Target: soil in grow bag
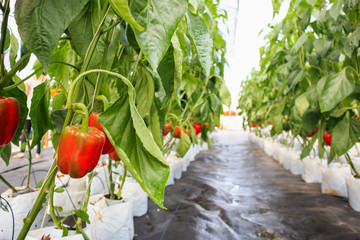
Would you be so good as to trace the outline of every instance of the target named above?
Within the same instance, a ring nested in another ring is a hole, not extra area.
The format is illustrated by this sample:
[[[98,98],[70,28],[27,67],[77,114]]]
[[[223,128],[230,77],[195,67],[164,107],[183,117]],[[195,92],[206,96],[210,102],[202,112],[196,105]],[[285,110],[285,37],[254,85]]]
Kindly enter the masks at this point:
[[[302,181],[300,176],[294,176],[262,151],[259,147],[250,141],[247,135],[241,132],[222,131],[214,135],[214,150],[204,151],[196,156],[196,161],[192,162],[183,176],[172,185],[167,186],[165,190],[165,205],[169,210],[162,210],[149,199],[149,212],[144,216],[134,218],[136,240],[154,239],[271,239],[360,239],[360,214],[352,210],[349,205],[347,199],[321,194],[320,185],[316,183],[308,184]]]

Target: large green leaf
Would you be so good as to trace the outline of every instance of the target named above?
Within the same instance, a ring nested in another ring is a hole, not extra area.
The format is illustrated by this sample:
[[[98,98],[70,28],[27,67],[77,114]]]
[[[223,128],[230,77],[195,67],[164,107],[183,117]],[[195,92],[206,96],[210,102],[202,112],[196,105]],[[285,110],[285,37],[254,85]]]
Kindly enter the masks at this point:
[[[181,131],[181,137],[179,142],[176,148],[176,152],[181,156],[179,157],[184,157],[187,152],[189,149],[191,145],[191,141],[189,136],[182,130]]]
[[[154,88],[154,82],[151,76],[144,67],[139,67],[136,73],[135,78],[136,101],[137,106],[140,114],[142,118],[150,114],[150,110],[153,103],[155,89]]]
[[[230,108],[231,102],[231,95],[226,85],[225,86],[225,82],[224,81],[221,85],[219,92],[220,97],[224,105],[225,105]]]
[[[136,21],[132,15],[130,10],[128,0],[109,0],[109,2],[111,6],[115,12],[117,14],[123,19],[127,22],[134,28],[140,30],[144,30],[144,28],[138,23]]]
[[[319,109],[315,108],[310,108],[312,109],[309,109],[304,113],[302,117],[303,125],[304,130],[306,134],[308,134],[312,132],[317,125],[321,117],[321,113],[320,113]]]
[[[10,49],[10,64],[12,67],[15,63],[15,62],[17,55],[19,47],[19,45],[18,40],[14,34],[11,34],[10,39],[11,48]]]
[[[55,47],[58,40],[72,21],[80,12],[89,0],[74,0],[68,1],[46,0],[17,0],[15,6],[15,17],[18,27],[19,34],[24,42],[37,57],[44,67],[45,71],[47,71],[49,65],[51,53]]]
[[[360,121],[351,117],[350,116],[349,112],[347,112],[343,118],[337,123],[332,132],[332,147],[339,156],[344,154],[350,150],[356,143],[359,139],[360,135]]]
[[[273,126],[272,130],[274,130],[276,134],[281,134],[283,130],[282,120],[284,115],[280,114],[273,117]]]
[[[310,104],[307,99],[306,94],[306,92],[304,93],[298,97],[296,98],[295,103],[296,108],[300,116],[304,116],[303,115],[308,108],[309,108]]]
[[[182,75],[183,54],[179,40],[176,34],[174,34],[171,40],[174,51],[174,62],[175,64],[174,87],[175,92],[179,87],[181,83]]]
[[[128,83],[128,94],[124,94],[109,108],[99,116],[99,120],[111,142],[115,147],[118,154],[132,175],[138,182],[151,199],[161,207],[163,207],[164,195],[164,190],[170,171],[169,166],[158,147],[154,141],[148,129],[136,108],[135,103],[135,89]]]
[[[159,63],[168,49],[171,43],[171,39],[179,23],[182,19],[188,6],[187,0],[170,0],[166,1],[156,0],[144,0],[140,1],[134,1],[131,7],[132,14],[137,22],[146,29],[143,32],[136,29],[134,31],[137,41],[144,54],[148,60],[153,69],[157,69]]]
[[[188,11],[186,15],[187,16],[188,28],[189,33],[194,42],[198,56],[199,61],[206,75],[209,76],[212,63],[212,55],[213,41],[210,33],[206,25],[203,21],[199,15],[196,15]]]
[[[55,150],[57,149],[60,138],[60,137],[65,120],[67,113],[67,109],[58,109],[60,110],[55,110],[51,112],[51,119],[52,127],[53,131],[51,131],[51,138],[53,146]]]
[[[33,137],[31,147],[31,149],[38,144],[41,140],[43,136],[48,130],[52,128],[49,110],[50,98],[50,92],[49,81],[46,81],[34,88],[34,93],[31,101],[30,116],[32,124],[33,132]]]
[[[153,138],[155,142],[162,151],[163,149],[163,144],[161,136],[162,132],[160,128],[160,124],[159,113],[156,107],[155,103],[153,103],[151,107],[150,118],[149,124],[149,128],[152,134]]]
[[[160,63],[158,67],[157,71],[160,77],[162,86],[164,88],[166,95],[163,101],[166,105],[167,104],[172,95],[174,91],[175,69],[174,52],[174,50],[173,45],[172,47],[171,45],[163,58]]]
[[[201,121],[206,122],[208,118],[210,110],[209,108],[209,104],[207,100],[206,100],[201,104],[200,109],[201,117]]]
[[[18,100],[18,101],[20,105],[20,119],[19,123],[18,128],[14,136],[12,141],[15,145],[19,146],[19,138],[22,132],[23,127],[27,118],[28,112],[29,111],[27,107],[27,98],[26,94],[17,87],[7,91],[0,91],[0,96],[7,97],[12,97]],[[11,85],[15,83],[11,80],[9,84],[7,85]]]
[[[214,112],[215,113],[219,114],[221,110],[221,102],[217,96],[213,93],[210,94],[211,108]]]
[[[199,83],[199,81],[195,76],[190,73],[186,72],[184,72],[183,77],[182,75],[181,87],[186,93],[189,98],[191,97],[191,96],[195,91]]]
[[[345,69],[339,73],[331,74],[327,77],[326,82],[321,92],[319,101],[320,105],[321,112],[326,112],[331,110],[342,100],[348,96],[352,93],[355,86],[354,80],[352,75],[350,74]]]
[[[298,52],[298,51],[304,44],[307,40],[308,39],[308,35],[305,33],[303,33],[297,40],[293,47],[292,46],[291,53],[294,54]]]

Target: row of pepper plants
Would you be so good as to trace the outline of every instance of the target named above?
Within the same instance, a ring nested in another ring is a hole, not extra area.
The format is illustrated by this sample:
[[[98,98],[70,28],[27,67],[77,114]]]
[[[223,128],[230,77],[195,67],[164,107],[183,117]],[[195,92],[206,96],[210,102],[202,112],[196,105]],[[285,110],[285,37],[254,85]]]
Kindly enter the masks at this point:
[[[36,201],[24,223],[18,239],[23,239],[46,200],[48,193],[51,200],[54,190],[54,180],[58,170],[75,178],[81,177],[91,172],[98,162],[100,155],[115,150],[127,169],[153,201],[163,208],[164,190],[169,174],[169,166],[164,157],[176,146],[176,151],[183,157],[192,144],[201,140],[210,143],[209,134],[218,125],[223,104],[230,106],[230,95],[223,80],[225,61],[226,44],[218,27],[219,21],[226,21],[226,12],[219,9],[219,1],[205,0],[171,0],[167,1],[151,0],[71,0],[67,1],[45,0],[16,0],[15,9],[10,9],[10,0],[3,0],[0,7],[2,13],[0,50],[1,54],[0,103],[0,151],[2,159],[8,164],[11,159],[11,140],[16,146],[29,110],[32,123],[33,136],[30,148],[35,147],[47,131],[51,129],[51,139],[55,150],[54,161],[43,182]],[[51,78],[34,89],[31,108],[27,108],[23,81],[42,73],[48,74]],[[21,80],[17,74],[28,64],[31,53],[37,57],[33,73]],[[8,25],[9,15],[13,10],[21,40],[17,39]],[[50,103],[50,85],[54,80],[61,90]],[[76,212],[81,220],[86,220],[86,198],[85,207]],[[11,67],[6,69],[4,61],[8,57]],[[0,176],[3,181],[16,192],[16,188]],[[54,218],[57,227],[62,227],[60,222]],[[84,234],[78,221],[77,229]],[[30,156],[29,173],[32,169]],[[201,133],[201,138],[196,137]]]
[[[301,158],[308,156],[317,139],[318,145],[318,154],[321,159],[327,151],[325,146],[330,145],[330,150],[326,153],[330,162],[337,157],[344,155],[359,178],[359,173],[353,165],[348,152],[358,141],[360,136],[359,105],[360,76],[359,53],[360,28],[359,1],[355,0],[290,0],[286,16],[278,24],[269,25],[270,31],[265,37],[267,42],[260,50],[260,67],[252,72],[248,78],[241,85],[243,90],[238,101],[241,114],[246,115],[247,123],[249,127],[266,127],[272,123],[271,136],[280,135],[283,131],[290,132],[294,138],[302,139],[303,147]],[[273,0],[273,15],[278,14],[283,0]]]

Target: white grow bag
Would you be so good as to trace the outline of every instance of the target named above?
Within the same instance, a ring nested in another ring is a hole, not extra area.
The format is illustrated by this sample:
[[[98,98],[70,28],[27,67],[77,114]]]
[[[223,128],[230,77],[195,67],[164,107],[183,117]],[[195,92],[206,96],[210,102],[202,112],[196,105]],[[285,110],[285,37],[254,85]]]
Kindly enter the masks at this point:
[[[10,205],[14,216],[14,239],[16,239],[21,230],[23,223],[23,219],[27,216],[31,209],[39,193],[39,191],[30,192],[22,194],[16,196],[12,196],[12,191],[10,189],[0,194]],[[9,210],[5,211],[0,208],[0,239],[5,240],[12,239],[13,221],[12,214],[10,208],[5,201],[1,200],[2,204]],[[44,210],[41,210],[34,222],[32,226],[32,229],[41,225],[41,221],[44,214]],[[15,188],[18,189],[24,189],[22,188]]]
[[[96,202],[91,201],[97,197],[93,196],[88,207],[88,212],[90,219],[91,224],[89,228],[93,240],[100,240],[104,239],[111,240],[126,240],[133,239],[134,235],[134,228],[132,210],[133,209],[131,201],[124,202],[116,201],[120,203],[114,205],[108,204],[102,195]]]
[[[143,190],[139,184],[135,179],[128,177],[126,177],[124,185],[122,191],[122,196],[125,200],[126,201],[131,201],[133,209],[132,214],[134,216],[141,216],[147,213],[148,209],[148,197],[147,193],[143,191]]]
[[[48,228],[44,228],[35,230],[29,232],[25,239],[26,240],[39,240],[44,236],[49,236],[51,240],[82,240],[84,239],[82,235],[81,234],[77,234],[75,230],[74,231],[70,231],[68,232],[68,236],[64,237],[62,237],[62,230],[56,229],[53,227],[46,227]]]
[[[360,212],[360,180],[359,178],[355,178],[352,176],[350,176],[345,179],[348,192],[349,203],[352,208],[356,211]]]
[[[348,194],[346,186],[345,179],[346,178],[351,176],[351,173],[350,166],[346,165],[340,165],[342,164],[335,162],[337,163],[333,163],[329,164],[328,168],[323,168],[322,171],[322,175],[321,190],[323,194],[333,195],[343,197],[348,197]]]
[[[317,157],[316,158],[312,158],[306,157],[303,161],[303,168],[302,179],[307,183],[321,183],[322,179],[322,169],[327,167],[327,160],[325,159],[321,159]]]

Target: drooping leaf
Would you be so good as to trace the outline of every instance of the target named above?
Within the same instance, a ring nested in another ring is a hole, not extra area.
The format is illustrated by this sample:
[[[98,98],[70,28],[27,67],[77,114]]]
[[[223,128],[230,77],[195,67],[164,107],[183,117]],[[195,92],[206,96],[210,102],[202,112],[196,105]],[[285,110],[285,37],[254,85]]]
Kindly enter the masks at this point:
[[[44,67],[45,71],[47,71],[49,65],[51,53],[55,47],[58,40],[72,21],[80,12],[89,0],[68,1],[46,0],[48,1],[40,0],[17,0],[15,6],[15,17],[21,38],[29,48],[37,57]]]
[[[109,2],[111,6],[117,15],[118,15],[132,26],[132,27],[141,31],[144,30],[144,27],[143,27],[137,22],[136,21],[132,15],[130,10],[128,0],[109,0]]]
[[[206,100],[201,104],[200,109],[201,117],[201,121],[206,122],[208,118],[210,110],[209,108],[209,104],[207,100]]]
[[[43,136],[48,130],[52,128],[49,110],[50,98],[50,92],[49,81],[46,81],[34,88],[34,92],[31,101],[30,116],[32,124],[33,132],[33,137],[31,147],[31,149],[37,145],[41,140]]]
[[[176,148],[176,152],[181,156],[179,157],[184,157],[185,155],[188,151],[191,145],[191,141],[189,136],[182,130],[181,131],[181,137],[179,142]]]
[[[6,164],[7,167],[10,161],[11,151],[11,143],[10,143],[3,147],[0,147],[0,155],[2,159],[3,159]]]
[[[171,40],[174,51],[174,61],[175,65],[174,82],[174,90],[177,91],[181,83],[182,75],[182,68],[183,54],[179,40],[176,34],[174,34]]]
[[[139,67],[136,73],[135,78],[136,101],[137,106],[140,114],[142,118],[150,114],[150,110],[153,103],[154,93],[154,82],[151,76],[146,70],[145,68],[141,67]]]
[[[131,174],[138,182],[145,192],[147,192],[150,198],[161,207],[163,207],[164,195],[164,190],[169,174],[169,167],[161,152],[151,136],[151,135],[135,106],[135,89],[127,82],[124,83],[128,85],[128,94],[123,94],[113,105],[100,115],[99,120],[111,142],[115,147],[116,151]]]
[[[188,6],[187,0],[170,0],[166,1],[156,0],[145,0],[141,1],[134,1],[131,7],[132,14],[138,23],[146,29],[142,32],[134,28],[134,32],[138,43],[143,52],[153,69],[157,69],[159,63],[168,49],[171,43],[171,39],[179,23],[182,19]]]
[[[310,108],[312,109],[309,109],[304,113],[302,117],[303,125],[304,130],[306,134],[308,134],[312,132],[316,126],[319,121],[321,117],[321,113],[320,113],[319,109],[315,108]]]
[[[159,64],[157,71],[160,77],[161,81],[161,83],[166,93],[166,95],[163,101],[164,101],[165,105],[167,104],[172,95],[174,91],[175,70],[174,51],[174,49],[172,45],[171,45],[163,58]]]
[[[273,117],[273,128],[276,134],[281,134],[283,130],[282,120],[284,115],[280,114]]]
[[[209,76],[210,72],[210,69],[212,65],[212,54],[213,43],[211,35],[206,25],[203,21],[199,15],[196,15],[188,11],[186,15],[187,17],[188,27],[189,33],[194,42],[200,63],[203,69],[206,76]]]
[[[159,114],[155,105],[155,103],[153,103],[151,107],[150,118],[149,127],[155,142],[162,151],[163,147],[161,135],[162,132],[160,128],[160,123]]]
[[[350,150],[356,143],[359,139],[360,135],[360,121],[351,117],[350,116],[349,112],[347,112],[343,118],[337,123],[332,132],[332,142],[331,146],[339,156],[343,155],[344,154]]]
[[[299,50],[304,44],[308,39],[308,35],[305,33],[303,33],[297,40],[293,47],[292,46],[291,53],[293,54],[297,53]]]
[[[319,101],[320,105],[321,112],[329,111],[335,107],[339,102],[348,96],[352,93],[355,86],[353,76],[351,75],[344,69],[343,71],[334,74],[330,74],[327,78],[324,86],[321,92]]]

